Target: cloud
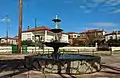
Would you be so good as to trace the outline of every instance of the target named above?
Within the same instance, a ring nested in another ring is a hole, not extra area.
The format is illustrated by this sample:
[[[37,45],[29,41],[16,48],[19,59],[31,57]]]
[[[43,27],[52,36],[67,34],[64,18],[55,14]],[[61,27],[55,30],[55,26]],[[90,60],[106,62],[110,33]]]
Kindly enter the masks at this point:
[[[92,12],[90,11],[92,10],[86,10],[83,12],[88,13]]]
[[[0,19],[0,22],[4,22],[6,20],[4,19]]]
[[[119,4],[120,4],[120,0],[110,0],[106,1],[107,6],[108,5],[115,6]]]
[[[6,20],[6,18],[1,19],[0,17],[0,22],[5,22]],[[8,22],[10,22],[10,19],[7,19]]]
[[[116,6],[118,4],[120,4],[120,0],[91,0],[90,2],[96,3],[100,4],[101,2],[103,5]]]
[[[70,4],[74,2],[70,0],[69,0],[67,0],[62,3]]]
[[[82,5],[80,2],[79,8],[83,9],[87,8],[91,9],[95,9],[96,10],[95,8],[100,9],[104,9],[102,8],[106,9],[106,11],[110,12],[111,10],[120,8],[120,0],[83,0]],[[117,12],[118,12],[118,11],[117,10]]]
[[[98,3],[106,1],[104,0],[93,0],[93,2],[98,2]]]
[[[118,26],[118,24],[117,23],[107,22],[98,22],[94,23],[90,23],[86,25],[88,25],[101,27],[111,27]]]
[[[113,14],[120,13],[120,9],[119,9],[112,11],[111,14]]]
[[[84,9],[86,9],[86,7],[81,5],[80,4],[79,8]]]
[[[2,22],[2,19],[0,19],[0,22]]]
[[[92,10],[86,7],[87,6],[80,5],[79,8],[85,11],[83,12],[86,13],[90,13],[91,11]]]

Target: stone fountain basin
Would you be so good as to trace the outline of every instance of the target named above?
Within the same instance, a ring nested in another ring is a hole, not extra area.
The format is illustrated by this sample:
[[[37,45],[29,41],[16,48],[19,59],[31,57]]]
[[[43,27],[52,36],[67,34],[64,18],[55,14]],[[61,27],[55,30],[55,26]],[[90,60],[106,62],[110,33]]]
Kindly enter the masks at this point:
[[[98,56],[87,55],[81,54],[60,54],[59,59],[54,59],[53,56],[52,58],[50,54],[42,54],[44,55],[39,55],[33,56],[31,57],[35,59],[48,60],[52,60],[56,61],[65,60],[72,61],[79,60],[83,60],[88,61],[96,59],[100,59],[100,57]]]
[[[42,72],[49,73],[60,73],[65,74],[63,73],[67,74],[65,73],[72,74],[78,74],[91,73],[95,72],[100,71],[101,68],[100,63],[101,58],[98,56],[87,55],[79,54],[60,54],[59,59],[54,59],[53,56],[52,58],[50,54],[39,54],[34,56],[28,57],[27,55],[26,59],[28,59],[30,63],[28,64],[30,64],[30,68],[35,69],[32,67],[36,67],[35,71],[36,70],[38,70]]]

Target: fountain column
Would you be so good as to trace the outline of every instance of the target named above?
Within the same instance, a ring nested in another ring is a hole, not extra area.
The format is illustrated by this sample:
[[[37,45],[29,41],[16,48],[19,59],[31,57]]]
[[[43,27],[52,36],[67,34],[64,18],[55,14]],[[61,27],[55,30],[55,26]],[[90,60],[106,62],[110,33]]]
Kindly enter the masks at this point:
[[[61,21],[60,18],[59,20],[56,14],[56,18],[51,21],[54,21],[55,23],[55,27],[56,28],[49,30],[55,34],[55,39],[51,42],[46,42],[44,43],[46,46],[53,47],[54,50],[51,56],[52,56],[53,59],[57,59],[58,60],[60,56],[60,54],[58,50],[59,50],[59,47],[63,47],[68,45],[68,43],[66,43],[60,42],[60,40],[58,36],[59,33],[63,31],[64,30],[60,29],[60,25],[59,25]]]
[[[57,29],[60,29],[60,24],[61,20],[57,18],[59,17],[56,15],[56,18],[51,21],[54,21],[55,23],[55,27],[56,31],[54,32],[55,34],[55,41],[60,41],[59,36],[58,38],[58,33],[62,32],[61,31],[57,31]]]

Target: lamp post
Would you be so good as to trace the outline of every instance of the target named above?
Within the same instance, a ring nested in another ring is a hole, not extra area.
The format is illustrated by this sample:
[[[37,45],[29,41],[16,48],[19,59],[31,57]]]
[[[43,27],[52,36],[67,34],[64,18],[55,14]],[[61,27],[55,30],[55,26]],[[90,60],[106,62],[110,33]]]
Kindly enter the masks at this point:
[[[18,30],[19,28],[18,37],[18,52],[21,53],[21,44],[22,32],[22,0],[19,0],[19,26]]]
[[[36,17],[35,19],[35,54],[36,52],[36,45],[37,47],[36,42],[36,32],[37,34],[36,30],[37,26],[36,25]]]

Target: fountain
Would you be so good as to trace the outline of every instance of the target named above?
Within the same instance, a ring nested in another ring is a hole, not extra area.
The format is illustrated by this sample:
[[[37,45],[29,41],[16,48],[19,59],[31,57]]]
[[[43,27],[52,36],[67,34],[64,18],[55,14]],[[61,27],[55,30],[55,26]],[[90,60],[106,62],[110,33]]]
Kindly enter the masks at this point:
[[[54,21],[56,25],[55,28],[50,30],[51,31],[55,33],[55,39],[51,42],[44,42],[45,45],[51,47],[53,47],[54,51],[53,50],[52,54],[39,54],[31,56],[27,56],[25,57],[27,65],[29,69],[38,70],[45,73],[56,73],[75,74],[90,73],[100,71],[101,67],[100,66],[100,62],[101,58],[98,56],[89,55],[79,54],[73,54],[75,53],[70,54],[64,53],[66,54],[62,54],[58,51],[59,49],[59,47],[63,47],[68,45],[68,43],[62,42],[60,42],[60,38],[58,37],[58,33],[59,33],[64,30],[60,29],[59,24],[61,21],[56,15],[56,18],[51,21]]]
[[[62,42],[60,42],[60,38],[58,37],[58,33],[59,33],[64,30],[60,29],[59,24],[61,22],[60,18],[59,20],[56,14],[56,18],[51,21],[54,21],[56,25],[55,28],[56,29],[51,29],[50,31],[55,33],[55,40],[54,40],[51,42],[46,42],[44,43],[46,46],[53,47],[54,51],[51,56],[55,59],[59,59],[60,53],[58,51],[59,47],[63,47],[68,45],[68,43]]]

